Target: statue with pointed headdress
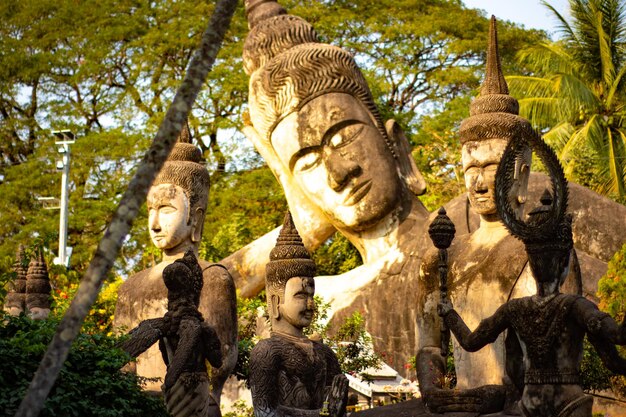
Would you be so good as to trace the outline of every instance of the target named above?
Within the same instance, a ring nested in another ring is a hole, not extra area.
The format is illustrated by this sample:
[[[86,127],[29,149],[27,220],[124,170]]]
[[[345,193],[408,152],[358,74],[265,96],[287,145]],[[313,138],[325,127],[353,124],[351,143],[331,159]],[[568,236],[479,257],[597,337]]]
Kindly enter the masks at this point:
[[[47,318],[51,309],[51,288],[47,265],[43,255],[43,249],[40,245],[36,250],[35,256],[30,260],[26,276],[26,291],[25,304],[30,318],[38,320]]]
[[[136,273],[123,283],[119,290],[114,322],[116,327],[134,328],[144,320],[162,317],[167,313],[167,288],[163,278],[164,269],[190,250],[197,259],[207,205],[209,185],[209,175],[202,161],[200,150],[190,142],[189,128],[185,125],[175,146],[149,191],[147,198],[150,236],[155,246],[162,250],[163,260],[155,266]],[[220,416],[219,405],[222,387],[237,362],[237,323],[235,286],[231,276],[223,266],[198,260],[204,281],[200,295],[198,309],[204,319],[215,331],[221,343],[222,366],[218,368],[214,367],[211,372],[210,387],[212,416]],[[161,354],[155,345],[139,356],[136,365],[137,373],[142,376],[164,378],[166,371]],[[159,384],[152,384],[147,388],[159,391]]]
[[[17,316],[27,311],[26,304],[26,286],[27,268],[25,262],[27,261],[24,246],[20,245],[17,252],[15,262],[13,266],[15,277],[9,286],[4,306],[4,310],[10,315]]]
[[[536,288],[535,295],[509,300],[499,307],[494,314],[483,319],[473,332],[469,330],[461,315],[453,309],[449,299],[438,304],[438,311],[464,350],[476,351],[495,341],[500,334],[506,331],[513,333],[520,342],[523,354],[523,392],[518,405],[522,415],[528,417],[591,417],[593,398],[584,394],[581,385],[580,366],[583,350],[583,339],[586,334],[603,362],[611,371],[626,375],[626,360],[620,357],[614,345],[626,345],[626,326],[617,324],[609,315],[600,311],[594,303],[579,295],[561,293],[559,289],[567,276],[573,247],[571,215],[566,214],[568,195],[567,182],[555,154],[538,134],[521,137],[514,137],[506,148],[496,174],[495,194],[498,214],[512,235],[523,242]],[[530,211],[528,222],[522,220],[511,202],[511,195],[514,188],[516,160],[526,152],[529,143],[551,174],[553,192],[543,197],[542,206]]]
[[[308,339],[302,331],[311,324],[315,310],[314,298],[315,290],[315,265],[301,239],[289,213],[287,215],[266,269],[266,294],[271,323],[271,337],[260,341],[251,351],[249,384],[251,388],[255,417],[319,416],[324,415],[338,417],[344,416],[346,411],[348,386],[347,378],[342,374],[335,354],[329,347],[320,342]]]
[[[518,115],[519,107],[517,100],[508,94],[508,87],[502,73],[497,40],[496,19],[492,16],[485,78],[478,97],[470,104],[470,117],[462,122],[459,133],[462,146],[462,162],[470,207],[480,216],[478,229],[457,237],[449,249],[447,287],[450,298],[460,313],[473,326],[492,314],[507,300],[531,294],[534,288],[534,282],[522,243],[509,233],[496,209],[495,175],[505,148],[512,139],[520,139],[522,144],[513,168],[510,202],[512,208],[521,216],[526,200],[532,153],[530,146],[523,146],[525,139],[536,135],[529,122]],[[508,398],[507,406],[513,406],[522,389],[521,351],[515,337],[500,336],[494,343],[478,352],[466,352],[453,340],[453,351],[457,381],[456,390],[442,389],[445,365],[440,344],[440,320],[436,313],[436,306],[439,299],[438,264],[437,252],[434,248],[425,255],[420,268],[420,291],[418,295],[418,308],[424,311],[418,318],[418,338],[417,373],[423,398],[432,412],[455,411],[493,412],[503,409]],[[576,275],[573,267],[566,291],[580,292],[580,276]]]

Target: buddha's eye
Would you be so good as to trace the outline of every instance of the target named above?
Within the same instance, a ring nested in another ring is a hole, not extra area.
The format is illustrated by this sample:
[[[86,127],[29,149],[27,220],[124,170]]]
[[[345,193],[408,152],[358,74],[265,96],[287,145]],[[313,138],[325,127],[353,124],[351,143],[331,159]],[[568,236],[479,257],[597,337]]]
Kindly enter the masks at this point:
[[[305,153],[297,158],[293,167],[293,172],[301,172],[309,170],[318,165],[321,159],[319,151],[312,150],[312,151]]]
[[[174,206],[168,205],[163,205],[159,207],[159,212],[160,212],[164,214],[168,214],[176,212],[177,210]]]
[[[354,124],[348,125],[341,129],[334,135],[330,138],[329,145],[333,148],[338,148],[346,145],[350,143],[357,138],[362,131],[366,125],[360,124]]]

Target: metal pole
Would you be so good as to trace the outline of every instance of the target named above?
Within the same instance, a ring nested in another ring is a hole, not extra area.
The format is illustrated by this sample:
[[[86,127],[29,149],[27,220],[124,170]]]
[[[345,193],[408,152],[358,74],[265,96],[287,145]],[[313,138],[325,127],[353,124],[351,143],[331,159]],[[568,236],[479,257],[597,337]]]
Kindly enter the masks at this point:
[[[63,162],[62,183],[60,205],[59,241],[59,255],[58,253],[59,263],[68,267],[67,248],[68,218],[69,179],[70,159],[70,148],[69,144],[65,143],[61,145],[63,147],[64,151],[62,159]]]

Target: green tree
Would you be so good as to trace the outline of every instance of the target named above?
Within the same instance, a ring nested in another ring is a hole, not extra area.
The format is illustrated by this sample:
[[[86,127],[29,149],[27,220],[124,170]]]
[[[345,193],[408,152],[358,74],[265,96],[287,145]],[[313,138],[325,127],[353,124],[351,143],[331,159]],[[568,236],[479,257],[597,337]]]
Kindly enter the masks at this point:
[[[214,6],[212,1],[86,0],[28,0],[0,3],[0,174],[4,179],[1,185],[0,259],[12,258],[19,243],[28,244],[35,237],[44,237],[51,251],[57,252],[58,211],[43,210],[36,196],[59,196],[60,176],[55,167],[56,149],[50,131],[69,128],[80,138],[71,148],[69,242],[74,249],[70,266],[81,275],[141,154],[152,136],[181,78],[204,24],[200,16],[209,16]],[[452,196],[458,188],[454,167],[455,149],[453,132],[461,114],[443,105],[458,97],[468,97],[478,85],[484,59],[487,19],[477,10],[467,9],[461,2],[440,0],[360,2],[341,1],[283,0],[284,7],[312,22],[324,40],[351,50],[362,65],[385,117],[398,118],[416,148],[415,157],[430,181],[432,206],[439,203],[438,195]],[[248,30],[242,6],[236,14],[216,64],[195,105],[190,120],[193,138],[202,149],[213,180],[210,208],[205,225],[204,255],[216,261],[280,224],[286,206],[281,191],[260,158],[236,129],[241,125],[240,116],[247,100],[247,79],[241,65],[242,44]],[[145,210],[137,219],[116,266],[118,273],[131,273],[158,260],[149,242]],[[339,272],[359,262],[355,252],[338,236],[316,254],[322,270]],[[514,69],[513,53],[527,44],[542,39],[544,35],[503,21],[501,31],[505,66]],[[1,262],[0,274],[9,273],[5,262]]]
[[[571,21],[567,20],[545,1],[543,3],[559,21],[560,40],[555,42],[543,42],[520,53],[520,61],[531,71],[531,75],[507,77],[512,93],[523,98],[520,102],[520,113],[530,119],[532,124],[547,131],[544,136],[549,143],[557,149],[568,178],[577,181],[611,197],[623,201],[626,196],[626,90],[625,86],[626,60],[626,4],[619,0],[569,0]]]

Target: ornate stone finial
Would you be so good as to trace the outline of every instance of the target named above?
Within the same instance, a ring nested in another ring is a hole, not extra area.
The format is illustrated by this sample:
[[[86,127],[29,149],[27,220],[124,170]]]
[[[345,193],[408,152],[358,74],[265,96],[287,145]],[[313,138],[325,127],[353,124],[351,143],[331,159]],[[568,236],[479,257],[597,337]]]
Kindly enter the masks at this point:
[[[27,269],[24,264],[26,258],[24,246],[20,245],[16,254],[16,259],[13,267],[16,277],[14,281],[10,283],[8,292],[6,296],[5,308],[11,315],[18,315],[26,310],[26,281]]]
[[[488,45],[486,65],[486,73],[485,78],[481,87],[481,95],[503,94],[504,95],[509,94],[508,86],[502,72],[501,63],[498,46],[497,32],[496,17],[492,14],[490,22],[489,45]]]
[[[462,121],[459,133],[461,143],[491,139],[498,139],[509,140],[513,137],[530,134],[533,129],[527,120],[518,116],[519,112],[519,104],[515,98],[511,97],[502,70],[498,47],[497,31],[495,15],[491,17],[490,32],[486,63],[486,73],[479,96],[470,104],[470,117]]]
[[[210,176],[202,162],[202,155],[200,149],[191,143],[191,136],[189,130],[188,123],[185,122],[178,139],[168,158],[153,184],[153,186],[166,183],[179,186],[183,189],[189,200],[191,208],[199,207],[206,211],[208,196],[208,192],[210,185]]]
[[[191,135],[188,121],[186,121],[183,125],[181,131],[177,140],[177,143],[187,143],[191,144]]]
[[[275,246],[270,253],[270,260],[266,267],[266,281],[268,285],[273,288],[282,288],[290,278],[297,277],[314,277],[316,273],[315,263],[311,259],[308,251],[304,245],[300,236],[294,224],[290,212],[286,212],[284,223]]]
[[[429,227],[428,231],[431,239],[435,247],[441,250],[449,248],[456,232],[454,224],[448,216],[445,209],[441,207],[438,212],[438,214]]]
[[[248,20],[249,29],[253,29],[259,22],[275,16],[287,14],[286,13],[285,9],[274,0],[245,0],[246,15]]]
[[[36,256],[30,260],[26,278],[26,305],[33,318],[45,318],[38,316],[33,309],[45,310],[49,311],[50,307],[50,297],[51,287],[46,263],[43,254],[43,249],[39,246]],[[43,314],[47,315],[47,312]]]

